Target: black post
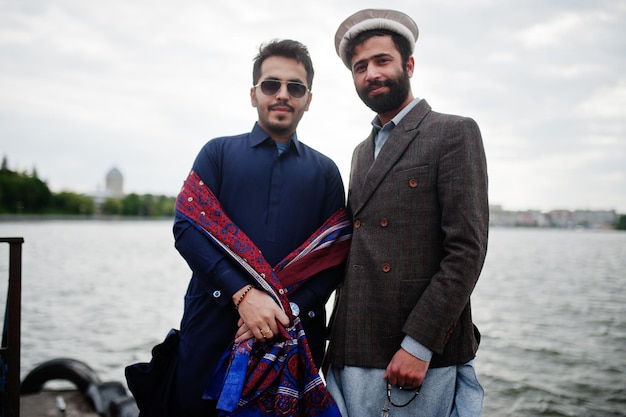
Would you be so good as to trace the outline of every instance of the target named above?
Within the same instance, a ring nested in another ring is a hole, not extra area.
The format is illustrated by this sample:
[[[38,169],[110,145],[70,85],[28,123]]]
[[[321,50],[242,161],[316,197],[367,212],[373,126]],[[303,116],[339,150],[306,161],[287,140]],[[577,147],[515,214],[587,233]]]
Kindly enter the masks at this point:
[[[1,354],[4,362],[7,366],[6,385],[6,393],[5,416],[10,417],[19,417],[20,393],[20,357],[21,335],[21,288],[22,250],[23,238],[0,238],[0,242],[9,243],[10,247],[9,256],[9,279],[7,297],[7,304],[5,322],[6,339],[3,340],[3,345],[0,349]]]

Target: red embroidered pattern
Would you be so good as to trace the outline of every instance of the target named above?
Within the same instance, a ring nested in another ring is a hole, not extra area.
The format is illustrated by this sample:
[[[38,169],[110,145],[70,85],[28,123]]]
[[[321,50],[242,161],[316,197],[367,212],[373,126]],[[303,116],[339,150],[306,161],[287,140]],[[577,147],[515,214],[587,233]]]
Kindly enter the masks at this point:
[[[339,417],[339,411],[326,389],[314,364],[300,320],[296,317],[283,333],[283,340],[272,343],[255,343],[251,340],[235,346],[231,352],[229,364],[222,390],[219,394],[218,407],[225,415],[246,417],[259,415]],[[253,242],[226,215],[217,199],[196,173],[192,171],[179,194],[176,206],[177,213],[186,218],[248,271],[253,278],[280,303],[285,311],[292,317],[287,293],[318,272],[341,263],[346,258],[351,230],[345,211],[340,210],[332,216],[305,242],[274,268],[269,265]]]

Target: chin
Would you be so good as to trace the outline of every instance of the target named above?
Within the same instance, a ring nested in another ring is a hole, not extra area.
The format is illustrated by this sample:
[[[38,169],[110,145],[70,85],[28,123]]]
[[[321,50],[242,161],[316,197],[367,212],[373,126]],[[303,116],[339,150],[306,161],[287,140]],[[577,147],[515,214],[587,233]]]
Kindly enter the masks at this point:
[[[290,123],[280,123],[274,122],[268,124],[268,128],[273,132],[279,133],[283,133],[291,131],[293,127]]]

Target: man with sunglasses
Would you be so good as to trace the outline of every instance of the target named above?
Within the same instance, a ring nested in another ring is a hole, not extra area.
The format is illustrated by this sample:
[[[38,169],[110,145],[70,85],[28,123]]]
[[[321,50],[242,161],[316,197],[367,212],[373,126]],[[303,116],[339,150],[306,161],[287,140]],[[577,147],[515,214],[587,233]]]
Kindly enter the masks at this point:
[[[339,27],[335,37],[336,52],[351,72],[357,93],[364,103],[376,112],[371,135],[356,147],[352,159],[348,199],[348,206],[354,229],[344,281],[339,289],[332,320],[328,360],[330,367],[327,377],[329,390],[340,405],[344,417],[378,416],[478,416],[482,409],[483,391],[475,376],[473,364],[480,336],[471,319],[470,296],[480,274],[487,250],[488,213],[486,160],[479,128],[472,119],[434,112],[426,101],[413,96],[410,83],[415,66],[412,54],[418,35],[417,25],[408,15],[397,11],[367,9],[348,17]]]
[[[250,91],[251,105],[257,109],[258,119],[250,132],[236,136],[216,138],[206,143],[197,156],[192,169],[202,186],[207,186],[221,205],[220,210],[258,247],[264,259],[272,266],[276,265],[304,242],[333,214],[344,209],[345,199],[343,183],[336,165],[328,158],[298,140],[295,129],[312,100],[313,67],[307,48],[299,42],[289,40],[271,41],[260,48],[253,64],[253,85]],[[193,222],[178,212],[174,227],[176,247],[190,267],[193,273],[185,298],[184,314],[181,322],[176,387],[177,410],[174,415],[182,417],[215,415],[215,400],[203,399],[213,378],[219,360],[232,343],[252,339],[262,342],[269,342],[280,337],[281,327],[290,325],[290,315],[298,316],[304,328],[315,364],[319,368],[325,350],[326,332],[325,302],[339,283],[343,267],[336,265],[316,274],[291,293],[287,293],[290,311],[283,311],[275,299],[253,282],[242,267],[203,234],[203,221]],[[215,207],[203,202],[207,208],[199,216],[214,214]],[[245,245],[242,240],[234,243],[233,249],[238,251],[237,245]]]

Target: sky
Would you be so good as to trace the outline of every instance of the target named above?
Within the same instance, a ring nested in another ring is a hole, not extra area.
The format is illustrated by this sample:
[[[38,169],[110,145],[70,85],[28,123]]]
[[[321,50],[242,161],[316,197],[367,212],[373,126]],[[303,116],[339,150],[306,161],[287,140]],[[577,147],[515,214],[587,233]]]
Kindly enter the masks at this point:
[[[334,34],[341,21],[362,8],[393,8],[411,15],[421,31],[415,50],[415,73],[411,81],[414,95],[426,99],[435,111],[472,117],[481,128],[488,163],[490,203],[511,210],[613,210],[626,214],[626,0],[332,0],[302,1],[110,0],[103,2],[72,0],[0,0],[0,152],[12,170],[35,172],[55,193],[64,190],[88,194],[103,189],[107,171],[116,166],[123,174],[125,192],[176,195],[202,145],[213,138],[250,131],[258,115],[250,102],[252,61],[261,43],[274,39],[293,38],[307,44],[314,63],[313,102],[298,127],[298,139],[331,157],[337,163],[347,188],[352,149],[369,134],[374,114],[357,98],[350,72],[343,66],[334,49]]]

